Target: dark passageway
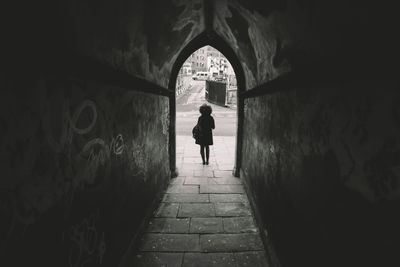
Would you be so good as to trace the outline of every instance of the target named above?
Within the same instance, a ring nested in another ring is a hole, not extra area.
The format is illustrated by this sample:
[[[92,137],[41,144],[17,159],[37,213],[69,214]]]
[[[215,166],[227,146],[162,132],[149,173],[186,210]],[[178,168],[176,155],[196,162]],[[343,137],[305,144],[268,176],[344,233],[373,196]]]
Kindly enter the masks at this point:
[[[51,266],[86,267],[93,266],[122,267],[134,265],[143,235],[152,219],[160,214],[158,206],[169,202],[169,197],[176,197],[183,224],[187,223],[194,252],[201,253],[197,264],[217,259],[207,251],[207,241],[201,233],[191,233],[185,212],[184,196],[166,196],[173,194],[170,183],[193,189],[205,190],[194,169],[188,171],[176,158],[180,148],[177,142],[175,88],[177,73],[187,57],[201,46],[212,45],[227,57],[235,70],[238,84],[236,146],[232,171],[226,173],[212,168],[203,178],[207,181],[234,183],[248,200],[233,201],[233,196],[205,191],[208,207],[247,206],[247,217],[255,216],[250,228],[240,227],[234,231],[227,226],[234,216],[216,216],[221,222],[220,234],[253,234],[257,241],[243,245],[243,250],[217,251],[229,266],[245,266],[249,259],[261,259],[261,266],[400,266],[398,255],[400,235],[398,214],[400,207],[400,93],[397,79],[398,43],[396,38],[398,19],[394,6],[373,1],[291,0],[180,0],[116,0],[110,1],[66,0],[9,2],[3,6],[0,84],[0,135],[1,139],[0,208],[0,266]],[[185,266],[199,255],[183,255],[176,251],[167,251]],[[257,251],[247,258],[243,251]],[[162,245],[157,240],[150,247]]]

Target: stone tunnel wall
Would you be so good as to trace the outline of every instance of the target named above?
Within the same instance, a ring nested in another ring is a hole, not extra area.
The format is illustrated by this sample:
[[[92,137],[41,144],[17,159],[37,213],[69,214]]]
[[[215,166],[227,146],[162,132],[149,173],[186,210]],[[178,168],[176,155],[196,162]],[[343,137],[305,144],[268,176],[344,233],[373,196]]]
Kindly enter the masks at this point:
[[[47,75],[35,76],[27,76],[3,79],[1,95],[0,132],[1,139],[0,220],[0,266],[116,266],[130,245],[147,213],[169,180],[168,144],[169,104],[167,97],[153,95],[64,76],[55,77]]]
[[[307,88],[276,93],[245,99],[245,110],[242,176],[250,190],[251,196],[268,235],[271,239],[283,266],[396,266],[391,264],[399,261],[395,257],[400,236],[398,228],[400,222],[397,218],[400,192],[399,180],[400,176],[400,92],[389,82],[368,81],[370,82],[348,82],[335,85],[331,82],[324,82]]]
[[[68,45],[80,52],[123,72],[142,78],[167,88],[173,64],[182,48],[193,38],[204,30],[203,6],[203,0],[165,0],[161,1],[155,0],[120,0],[108,1],[72,0],[64,4],[65,8],[59,12],[63,15],[64,25],[69,25],[64,32]]]
[[[379,4],[375,1],[355,0],[259,0],[215,0],[213,23],[214,30],[232,47],[241,63],[245,74],[246,90],[262,85],[292,71],[311,67],[320,66],[322,60],[334,62],[342,69],[348,69],[351,73],[363,69],[362,72],[371,70],[387,72],[397,68],[388,68],[389,59],[397,52],[398,42],[394,40],[393,35],[396,31],[397,19],[396,9],[391,3]]]

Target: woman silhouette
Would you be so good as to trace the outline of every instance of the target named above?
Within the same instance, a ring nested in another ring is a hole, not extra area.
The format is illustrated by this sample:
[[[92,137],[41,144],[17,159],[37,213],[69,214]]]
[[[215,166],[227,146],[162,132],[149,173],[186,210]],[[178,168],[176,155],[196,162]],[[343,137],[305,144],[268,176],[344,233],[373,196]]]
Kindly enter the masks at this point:
[[[211,106],[207,105],[208,104],[204,104],[200,106],[199,111],[202,115],[198,118],[198,122],[197,125],[199,126],[201,134],[196,140],[196,144],[200,144],[200,153],[202,158],[203,164],[204,165],[208,165],[209,163],[209,145],[213,145],[213,142],[212,129],[215,129],[215,123],[213,117],[211,116],[212,110]],[[204,156],[204,149],[206,153]]]

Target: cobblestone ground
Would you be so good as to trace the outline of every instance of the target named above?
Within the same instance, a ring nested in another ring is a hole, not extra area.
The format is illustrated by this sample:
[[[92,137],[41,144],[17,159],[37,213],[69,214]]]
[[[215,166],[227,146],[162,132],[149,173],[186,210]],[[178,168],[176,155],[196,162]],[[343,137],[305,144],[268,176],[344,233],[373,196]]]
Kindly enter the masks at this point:
[[[194,266],[203,267],[216,266],[220,267],[229,266],[239,267],[244,266],[254,267],[261,266],[268,266],[264,248],[254,221],[247,197],[240,179],[232,176],[235,151],[235,137],[214,137],[214,146],[210,146],[210,165],[202,165],[199,153],[199,146],[195,145],[191,136],[177,136],[177,166],[179,170],[179,176],[171,180],[170,186],[167,190],[159,207],[154,214],[141,241],[140,250],[136,256],[133,266],[160,267],[190,267]]]

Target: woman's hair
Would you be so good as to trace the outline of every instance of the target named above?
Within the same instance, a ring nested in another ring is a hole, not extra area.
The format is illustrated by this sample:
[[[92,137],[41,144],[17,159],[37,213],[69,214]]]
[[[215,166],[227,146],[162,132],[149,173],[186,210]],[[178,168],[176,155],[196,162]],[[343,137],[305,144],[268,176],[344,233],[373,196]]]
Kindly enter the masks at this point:
[[[210,115],[212,112],[212,107],[206,104],[204,104],[200,106],[199,110],[202,115]]]

